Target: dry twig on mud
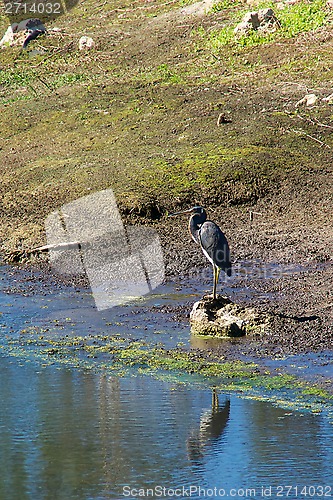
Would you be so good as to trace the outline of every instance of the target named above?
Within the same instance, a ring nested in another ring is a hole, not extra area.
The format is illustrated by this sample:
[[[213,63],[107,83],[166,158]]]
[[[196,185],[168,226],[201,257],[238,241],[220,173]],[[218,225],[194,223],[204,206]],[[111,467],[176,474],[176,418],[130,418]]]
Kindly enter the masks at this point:
[[[297,134],[306,136],[307,137],[320,144],[320,146],[323,146],[329,149],[331,149],[331,147],[327,144],[320,140],[312,136],[301,130],[290,129],[290,131]]]
[[[175,4],[179,0],[171,0],[161,4],[155,4],[147,6],[146,5],[142,6],[136,6],[132,8],[124,7],[126,8],[121,8],[113,9],[115,10],[109,12],[109,14],[113,12],[133,12],[137,10],[150,10],[155,8],[159,8],[167,6],[171,4]]]
[[[333,129],[333,127],[331,126],[320,122],[315,118],[312,119],[307,117],[303,117],[302,115],[298,114],[295,115],[300,119],[304,121],[307,121],[312,124],[315,125],[322,127],[329,128],[329,129]]]
[[[53,49],[53,52],[40,61],[38,64],[29,67],[34,69],[44,64],[46,60],[50,59],[56,55],[60,53],[64,53],[66,52],[73,46],[74,42],[72,41],[63,47],[59,46]]]

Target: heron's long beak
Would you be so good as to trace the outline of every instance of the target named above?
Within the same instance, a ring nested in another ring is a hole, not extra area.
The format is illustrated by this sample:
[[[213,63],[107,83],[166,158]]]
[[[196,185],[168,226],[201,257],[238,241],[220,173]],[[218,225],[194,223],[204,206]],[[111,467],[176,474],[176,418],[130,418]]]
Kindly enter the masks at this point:
[[[193,208],[190,208],[192,209],[188,209],[183,211],[176,212],[168,215],[168,217],[171,217],[182,214],[189,213],[193,212]]]

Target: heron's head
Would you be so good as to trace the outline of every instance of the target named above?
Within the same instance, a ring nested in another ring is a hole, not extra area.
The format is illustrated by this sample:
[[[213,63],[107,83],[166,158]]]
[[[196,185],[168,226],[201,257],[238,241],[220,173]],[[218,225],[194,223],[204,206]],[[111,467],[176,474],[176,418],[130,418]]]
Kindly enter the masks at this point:
[[[195,206],[189,209],[173,213],[167,216],[170,217],[175,216],[177,215],[190,213],[194,215],[195,214],[197,214],[201,216],[206,216],[206,212],[204,208],[200,206]]]
[[[195,242],[200,245],[199,236],[199,231],[202,224],[206,221],[207,217],[206,211],[203,207],[199,206],[195,206],[191,208],[183,211],[174,213],[169,215],[169,217],[188,213],[192,214],[189,221],[189,230],[192,237]]]

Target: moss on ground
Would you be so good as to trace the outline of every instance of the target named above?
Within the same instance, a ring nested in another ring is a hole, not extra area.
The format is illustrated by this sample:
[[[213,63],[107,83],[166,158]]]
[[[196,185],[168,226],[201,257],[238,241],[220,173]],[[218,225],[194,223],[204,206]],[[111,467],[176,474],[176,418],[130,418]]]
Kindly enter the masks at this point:
[[[316,87],[323,97],[330,92],[332,83],[330,14],[326,9],[319,20],[318,8],[315,27],[295,10],[314,8],[320,1],[294,8],[293,23],[300,22],[298,32],[280,33],[278,41],[250,46],[227,44],[212,48],[212,39],[224,30],[223,26],[242,15],[244,6],[236,2],[219,2],[202,17],[192,17],[188,25],[180,23],[180,9],[184,3],[155,1],[148,4],[112,1],[97,7],[92,0],[86,0],[49,25],[61,29],[31,43],[27,52],[12,47],[1,50],[0,93],[2,125],[0,207],[2,222],[0,233],[2,248],[9,251],[44,243],[43,222],[48,214],[63,204],[95,191],[111,187],[116,194],[122,213],[130,219],[139,216],[144,222],[193,201],[211,206],[246,205],[282,189],[287,178],[296,184],[305,183],[309,174],[331,166],[328,148],[333,146],[330,129],[315,123],[328,124],[332,113],[329,104],[322,101],[312,109],[295,111],[295,102],[306,93],[307,87]],[[82,33],[92,35],[97,45],[91,52],[78,51],[78,40]],[[0,28],[5,29],[9,19],[1,17]],[[218,126],[217,117],[222,113],[227,120]],[[32,55],[35,49],[42,51],[39,55]]]

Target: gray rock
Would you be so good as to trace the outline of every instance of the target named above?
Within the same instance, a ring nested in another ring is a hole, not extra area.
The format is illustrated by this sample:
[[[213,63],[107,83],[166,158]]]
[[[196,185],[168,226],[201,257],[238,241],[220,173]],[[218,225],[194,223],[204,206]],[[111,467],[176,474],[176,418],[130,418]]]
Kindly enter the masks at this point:
[[[265,23],[273,23],[276,21],[276,17],[273,10],[271,8],[267,8],[265,9],[261,9],[257,12],[258,16],[259,25],[261,25]]]
[[[270,30],[274,29],[279,26],[279,22],[272,8],[266,8],[246,13],[241,23],[237,25],[234,31],[237,34],[248,34],[252,30],[256,30],[261,29],[266,30]]]
[[[211,296],[207,296],[195,303],[190,314],[191,333],[195,335],[208,335],[222,338],[239,337],[252,333],[261,334],[267,326],[269,322],[269,318],[267,314],[260,313],[254,308],[245,307],[234,303],[227,298],[219,296],[215,301]]]
[[[17,26],[16,32],[28,30],[29,31],[37,30],[46,31],[46,29],[43,23],[37,18],[30,18],[20,22]]]

